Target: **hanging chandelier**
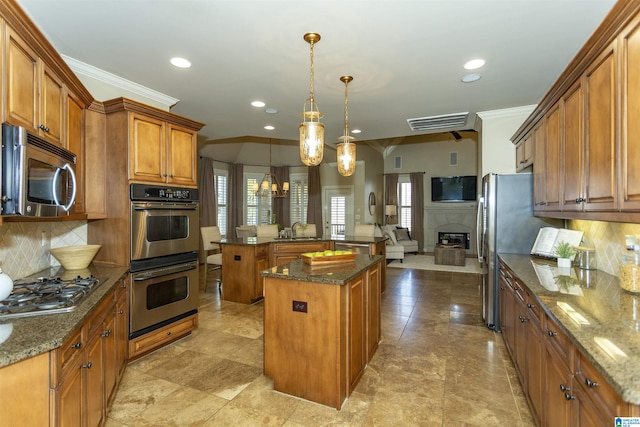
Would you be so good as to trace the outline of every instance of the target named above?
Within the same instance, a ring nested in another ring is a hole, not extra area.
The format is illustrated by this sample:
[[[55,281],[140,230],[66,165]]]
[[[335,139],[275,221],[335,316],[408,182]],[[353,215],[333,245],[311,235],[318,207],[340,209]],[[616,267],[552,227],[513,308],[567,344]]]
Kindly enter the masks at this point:
[[[323,158],[324,138],[324,125],[319,121],[323,116],[315,102],[313,88],[314,90],[314,44],[320,41],[321,37],[318,33],[306,33],[303,38],[310,44],[310,93],[309,97],[305,102],[302,115],[303,121],[299,126],[300,144],[300,157],[302,162],[308,166],[315,166],[320,164]]]
[[[271,142],[269,145],[269,172],[265,174],[261,182],[253,184],[253,189],[256,197],[262,197],[283,198],[288,196],[289,190],[289,182],[285,181],[281,187],[276,177],[271,168]]]
[[[356,144],[351,142],[356,138],[349,135],[348,116],[348,84],[353,80],[353,76],[341,76],[340,79],[345,85],[345,126],[343,135],[338,138],[340,142],[336,145],[337,149],[337,154],[338,172],[343,176],[350,176],[354,174],[356,165]]]

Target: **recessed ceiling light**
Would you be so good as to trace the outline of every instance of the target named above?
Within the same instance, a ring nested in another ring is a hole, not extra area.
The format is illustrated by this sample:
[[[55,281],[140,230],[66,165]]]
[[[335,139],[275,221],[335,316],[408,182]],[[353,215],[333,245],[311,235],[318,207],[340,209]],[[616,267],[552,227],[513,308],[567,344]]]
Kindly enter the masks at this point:
[[[255,107],[259,107],[260,108],[265,106],[266,104],[264,102],[260,101],[255,101],[251,102],[251,105]]]
[[[485,60],[481,59],[474,59],[469,61],[464,64],[464,68],[468,70],[472,70],[477,69],[485,65]]]
[[[265,113],[270,114],[277,114],[278,112],[279,111],[275,108],[267,108],[265,111]]]
[[[350,132],[356,134],[362,133],[361,132],[361,130],[359,129],[354,129]]]
[[[275,128],[275,127],[271,125],[268,125],[264,126],[264,129],[269,130],[274,130]]]
[[[190,68],[192,63],[188,60],[184,58],[178,57],[174,57],[170,59],[171,64],[179,68]]]
[[[481,78],[480,74],[468,74],[464,76],[463,76],[461,80],[462,82],[467,83],[475,82]]]

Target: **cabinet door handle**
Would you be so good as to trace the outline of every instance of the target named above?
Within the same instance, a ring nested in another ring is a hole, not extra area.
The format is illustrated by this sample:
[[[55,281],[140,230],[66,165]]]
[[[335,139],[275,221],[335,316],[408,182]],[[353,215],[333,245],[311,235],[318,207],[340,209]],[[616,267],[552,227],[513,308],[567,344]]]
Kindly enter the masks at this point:
[[[576,201],[576,204],[582,203],[586,201],[587,200],[581,197],[577,198],[576,197],[575,203]]]
[[[571,393],[565,392],[564,397],[565,395],[565,399],[569,401],[571,400],[575,400],[576,398],[576,396],[569,394]]]
[[[529,303],[527,305],[528,308],[533,309],[535,306],[533,304]]]
[[[524,316],[520,315],[519,318],[522,324],[523,323],[524,323],[528,321],[530,319],[525,318]]]
[[[72,347],[70,348],[79,349],[82,347],[82,342],[78,342],[76,343],[70,346]]]
[[[549,329],[547,329],[547,335],[551,337],[553,337],[557,336],[557,332],[555,332]]]
[[[112,331],[113,330],[109,329],[103,333],[102,336],[105,337],[105,338],[110,336],[112,332]]]
[[[566,386],[563,384],[560,385],[560,390],[564,392],[570,391],[571,389],[571,388]]]
[[[588,378],[585,378],[585,384],[588,385],[586,386],[591,388],[596,387],[598,387],[600,383],[592,381]]]
[[[82,365],[83,368],[90,369],[92,366],[92,362],[88,362],[88,363]]]

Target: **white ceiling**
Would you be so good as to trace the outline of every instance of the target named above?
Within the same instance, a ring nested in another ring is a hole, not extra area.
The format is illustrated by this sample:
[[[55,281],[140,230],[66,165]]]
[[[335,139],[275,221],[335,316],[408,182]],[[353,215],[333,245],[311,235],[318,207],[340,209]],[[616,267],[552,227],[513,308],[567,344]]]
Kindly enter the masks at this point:
[[[355,77],[349,88],[349,127],[363,129],[357,140],[390,139],[427,133],[410,131],[406,119],[468,111],[471,119],[458,130],[473,128],[475,112],[537,104],[613,6],[614,0],[319,0],[28,0],[17,0],[60,53],[181,100],[170,111],[207,124],[200,133],[209,140],[249,136],[297,140],[302,107],[309,93],[309,45],[302,39],[305,32],[319,32],[323,38],[315,47],[315,99],[325,116],[326,142],[336,141],[344,127],[344,85],[338,78],[346,73]],[[486,59],[481,80],[471,84],[460,83],[465,61],[479,57]],[[171,56],[185,56],[194,64],[189,70],[178,69],[168,64]],[[271,116],[249,104],[257,98],[280,112]],[[262,129],[268,123],[277,127],[273,132]]]

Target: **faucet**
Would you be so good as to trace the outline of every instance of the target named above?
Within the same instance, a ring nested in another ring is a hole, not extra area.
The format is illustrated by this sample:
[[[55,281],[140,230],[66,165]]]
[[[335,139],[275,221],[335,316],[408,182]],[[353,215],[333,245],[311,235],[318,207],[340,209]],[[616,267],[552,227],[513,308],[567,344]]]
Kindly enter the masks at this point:
[[[296,237],[296,226],[302,222],[298,221],[294,223],[291,228],[292,230],[292,237]]]

